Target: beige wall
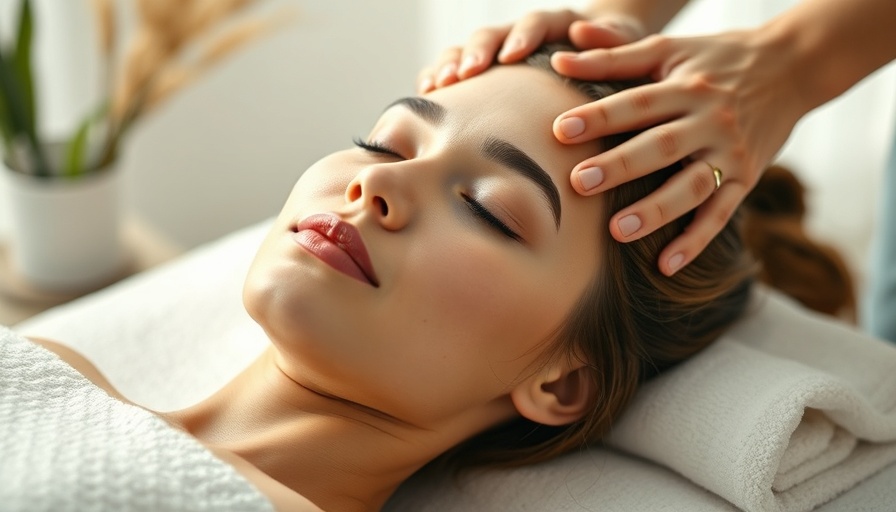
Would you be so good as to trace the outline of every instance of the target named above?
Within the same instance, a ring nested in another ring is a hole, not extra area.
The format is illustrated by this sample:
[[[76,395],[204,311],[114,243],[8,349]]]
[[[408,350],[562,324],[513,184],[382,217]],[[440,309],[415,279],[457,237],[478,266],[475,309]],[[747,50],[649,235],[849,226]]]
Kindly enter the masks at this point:
[[[480,25],[512,20],[531,9],[583,5],[585,1],[555,2],[532,0],[410,0],[350,1],[269,0],[266,6],[293,6],[299,14],[292,26],[258,42],[228,60],[150,117],[132,135],[123,158],[130,209],[188,248],[276,213],[299,173],[322,154],[347,145],[353,135],[363,134],[385,104],[401,94],[413,93],[413,79],[420,66],[434,58],[446,45],[462,43]],[[896,102],[896,70],[892,64],[836,101],[809,115],[799,126],[780,157],[798,169],[811,190],[811,229],[843,249],[862,275],[875,212],[884,156],[891,142]],[[69,125],[94,102],[97,72],[87,0],[37,0],[38,14],[48,28],[39,42],[40,65],[53,87],[42,91],[48,106],[42,117],[51,130]],[[751,3],[728,0],[694,0],[667,30],[674,35],[756,25],[797,0],[757,0]],[[7,34],[11,1],[0,2],[0,32]],[[0,209],[0,232],[4,220]]]

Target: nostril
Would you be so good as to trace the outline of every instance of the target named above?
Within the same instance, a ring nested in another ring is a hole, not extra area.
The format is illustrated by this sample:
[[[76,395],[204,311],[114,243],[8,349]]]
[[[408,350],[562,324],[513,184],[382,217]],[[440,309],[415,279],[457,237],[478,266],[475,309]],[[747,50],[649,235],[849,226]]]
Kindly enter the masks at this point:
[[[360,199],[361,195],[362,195],[361,188],[360,184],[356,183],[352,183],[348,188],[346,196],[349,201],[354,201]]]
[[[387,216],[389,211],[388,206],[386,202],[382,197],[376,196],[374,198],[374,202],[380,209],[382,216]]]

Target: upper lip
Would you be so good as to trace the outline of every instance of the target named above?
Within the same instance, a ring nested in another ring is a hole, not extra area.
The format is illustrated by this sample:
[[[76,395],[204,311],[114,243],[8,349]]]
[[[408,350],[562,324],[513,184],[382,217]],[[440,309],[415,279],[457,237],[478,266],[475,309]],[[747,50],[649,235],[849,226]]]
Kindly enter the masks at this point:
[[[321,213],[308,216],[296,225],[295,232],[306,230],[316,231],[328,239],[348,254],[351,259],[355,262],[373,286],[378,287],[379,282],[359,230],[353,225],[340,219],[337,215],[330,213]]]

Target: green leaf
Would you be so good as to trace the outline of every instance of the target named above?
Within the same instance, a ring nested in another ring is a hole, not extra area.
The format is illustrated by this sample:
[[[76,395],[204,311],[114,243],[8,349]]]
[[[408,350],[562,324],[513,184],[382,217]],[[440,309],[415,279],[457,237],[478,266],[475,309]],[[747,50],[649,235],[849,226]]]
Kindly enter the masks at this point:
[[[12,60],[13,68],[19,81],[28,116],[31,121],[32,129],[37,132],[32,68],[31,67],[31,54],[33,35],[33,22],[31,0],[23,0],[21,5],[15,53]]]
[[[13,130],[9,110],[6,104],[6,98],[4,94],[0,94],[0,135],[2,137],[5,148],[11,148],[13,137]]]
[[[0,94],[4,97],[9,117],[11,132],[11,142],[15,142],[23,136],[29,147],[35,174],[39,176],[50,176],[51,173],[44,153],[44,149],[37,136],[33,118],[29,114],[24,93],[15,68],[15,62],[10,62],[0,52]],[[30,4],[29,0],[24,0],[22,4],[22,12],[17,40],[22,40],[23,28],[28,40],[26,51],[30,59],[30,39],[32,30],[31,23]],[[14,56],[13,61],[18,60],[18,56]]]
[[[83,174],[89,170],[85,158],[88,149],[89,135],[94,124],[103,120],[108,109],[106,102],[97,108],[94,112],[84,118],[67,146],[66,150],[64,166],[64,175],[69,178],[75,178]]]
[[[50,176],[50,171],[44,154],[43,147],[38,140],[32,125],[25,109],[19,85],[7,63],[0,54],[0,93],[5,97],[12,128],[12,137],[13,141],[23,136],[28,144],[33,160],[35,174],[39,176]]]
[[[27,116],[22,108],[22,105],[18,98],[14,75],[9,69],[7,62],[1,52],[0,54],[0,94],[4,99],[4,103],[7,108],[9,123],[12,135],[15,136],[22,134],[26,131]]]
[[[69,178],[74,178],[79,176],[84,173],[85,169],[84,154],[85,156],[89,132],[92,122],[91,118],[84,119],[67,146],[65,160],[65,164],[64,175]]]

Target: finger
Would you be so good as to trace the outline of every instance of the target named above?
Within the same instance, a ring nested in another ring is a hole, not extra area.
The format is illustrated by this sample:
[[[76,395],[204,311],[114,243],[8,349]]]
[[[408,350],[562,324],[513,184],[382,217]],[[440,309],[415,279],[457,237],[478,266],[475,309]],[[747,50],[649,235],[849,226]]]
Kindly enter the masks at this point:
[[[566,39],[568,28],[572,22],[579,16],[570,10],[562,10],[546,12],[542,11],[529,13],[512,26],[498,56],[498,61],[505,64],[518,61],[529,55],[539,46],[543,43]]]
[[[461,79],[465,79],[482,72],[493,62],[498,51],[510,32],[511,25],[497,27],[488,27],[477,30],[463,48],[457,75]]]
[[[716,191],[716,181],[713,168],[704,161],[700,160],[691,163],[671,177],[659,187],[644,198],[614,214],[611,220],[611,233],[616,240],[623,242],[636,240],[651,233],[705,203]]]
[[[668,39],[663,36],[653,35],[641,40],[618,47],[587,50],[579,53],[571,52],[557,52],[552,55],[551,62],[553,67],[558,73],[583,80],[596,80],[638,78],[651,75],[665,61],[668,48]]]
[[[748,191],[747,187],[738,181],[723,182],[719,190],[698,208],[693,219],[684,232],[673,240],[664,248],[659,257],[658,265],[662,273],[669,277],[694,260],[722,230],[730,219]]]
[[[458,81],[457,72],[461,53],[461,49],[457,47],[453,47],[445,50],[439,60],[438,68],[434,78],[435,83],[435,87],[441,87],[452,84]]]
[[[647,84],[618,92],[607,97],[572,109],[555,118],[553,129],[556,138],[563,143],[573,144],[583,142],[607,135],[645,128],[681,115],[690,110],[697,99],[670,82],[660,82]]]
[[[574,46],[581,49],[608,48],[633,42],[643,37],[637,28],[605,18],[600,18],[595,20],[585,21],[576,21],[570,26],[569,37]]]
[[[577,192],[583,195],[593,195],[640,177],[673,164],[705,147],[706,141],[711,138],[701,134],[702,123],[691,118],[682,118],[652,128],[615,147],[576,165],[571,174],[571,184]]]
[[[416,89],[418,94],[423,94],[435,88],[435,79],[434,79],[437,68],[433,66],[429,66],[419,72],[416,81]]]

